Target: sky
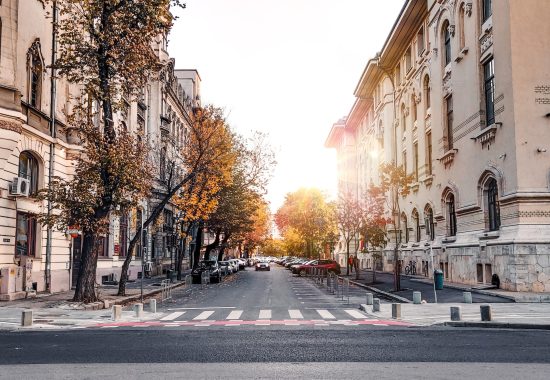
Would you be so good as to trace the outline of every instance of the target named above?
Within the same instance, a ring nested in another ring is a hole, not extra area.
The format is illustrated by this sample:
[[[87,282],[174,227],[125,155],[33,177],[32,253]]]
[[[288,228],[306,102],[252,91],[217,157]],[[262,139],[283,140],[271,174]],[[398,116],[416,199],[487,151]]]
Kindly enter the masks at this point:
[[[225,109],[229,123],[239,134],[248,135],[255,130],[267,133],[278,162],[266,196],[273,212],[283,204],[285,195],[302,187],[316,187],[326,192],[329,197],[336,197],[336,152],[323,146],[333,122],[348,114],[355,100],[353,92],[368,60],[380,50],[405,0],[186,0],[186,9],[175,12],[179,17],[172,30],[169,40],[169,54],[176,59],[176,68],[197,69],[201,77],[201,99],[203,104],[212,104]]]

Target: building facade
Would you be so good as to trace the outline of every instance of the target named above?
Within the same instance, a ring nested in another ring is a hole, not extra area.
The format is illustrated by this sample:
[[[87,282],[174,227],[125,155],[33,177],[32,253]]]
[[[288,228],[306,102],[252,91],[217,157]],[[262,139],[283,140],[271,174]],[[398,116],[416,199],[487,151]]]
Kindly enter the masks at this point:
[[[50,10],[39,0],[1,0],[0,8],[0,301],[24,297],[36,291],[60,292],[69,289],[76,284],[82,243],[80,236],[72,238],[68,231],[49,229],[38,222],[36,216],[48,210],[47,202],[38,200],[35,195],[37,190],[47,187],[51,176],[70,178],[74,173],[73,161],[82,149],[66,122],[66,114],[70,111],[71,99],[80,94],[79,88],[62,78],[52,74],[51,64],[55,59],[52,49],[53,34],[51,17],[46,14]],[[138,100],[127,100],[126,109],[114,116],[129,129],[140,134],[156,146],[175,151],[183,146],[193,107],[200,105],[200,77],[196,70],[176,70],[167,52],[167,40],[164,35],[152,42],[153,49],[166,66],[159,78],[151,81]],[[129,241],[135,232],[137,226],[147,218],[150,209],[156,200],[154,194],[152,199],[144,200],[141,208],[126,215],[111,217],[109,230],[98,246],[97,282],[118,279]],[[130,278],[134,279],[142,273],[141,258],[151,263],[152,274],[158,273],[173,265],[176,247],[174,225],[176,218],[174,207],[168,204],[163,215],[162,224],[147,231],[143,249],[140,243],[130,269]],[[158,171],[154,174],[159,190],[165,169],[162,164],[162,150],[152,152],[158,155]]]
[[[400,260],[401,269],[412,264],[418,273],[431,277],[432,269],[442,269],[447,280],[471,285],[498,284],[502,289],[537,292],[550,291],[550,156],[548,152],[550,139],[549,42],[541,38],[550,28],[544,21],[550,14],[550,3],[543,0],[409,0],[405,4],[381,51],[368,62],[355,90],[356,101],[348,116],[344,129],[355,136],[357,186],[363,188],[378,181],[377,167],[380,162],[393,162],[404,167],[413,178],[409,195],[401,200],[398,227],[389,230],[389,243],[384,254],[384,270],[394,270],[392,234],[401,233]],[[331,132],[326,145],[339,149],[341,142]]]

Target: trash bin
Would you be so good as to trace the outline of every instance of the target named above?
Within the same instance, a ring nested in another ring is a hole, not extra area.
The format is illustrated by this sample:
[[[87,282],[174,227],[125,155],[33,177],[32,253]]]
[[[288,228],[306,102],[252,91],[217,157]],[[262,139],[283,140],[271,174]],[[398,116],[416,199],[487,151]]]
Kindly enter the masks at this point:
[[[438,269],[434,271],[434,277],[435,289],[438,290],[442,290],[443,288],[444,277],[443,276],[443,271]]]
[[[167,270],[166,273],[167,276],[166,277],[167,279],[171,279],[172,273],[174,271],[170,270]]]

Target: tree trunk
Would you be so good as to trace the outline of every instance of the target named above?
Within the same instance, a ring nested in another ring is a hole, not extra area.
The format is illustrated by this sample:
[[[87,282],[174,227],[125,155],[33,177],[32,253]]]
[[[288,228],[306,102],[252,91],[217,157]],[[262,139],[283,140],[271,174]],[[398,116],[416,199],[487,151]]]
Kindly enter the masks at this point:
[[[346,276],[349,276],[350,272],[349,257],[349,248],[350,240],[346,241]]]
[[[220,245],[220,249],[218,253],[218,261],[222,261],[226,245],[231,235],[230,233],[225,232],[222,240]]]
[[[127,256],[125,258],[121,271],[117,296],[126,296],[125,290],[126,290],[125,286],[129,278],[128,271],[132,258],[134,254],[134,250],[137,243],[140,240],[142,231],[141,224],[137,229],[136,233],[130,242],[127,252]],[[144,250],[142,246],[141,256],[142,254],[142,261],[143,259]],[[142,276],[144,276],[143,269],[142,267]]]
[[[196,234],[195,241],[195,245],[193,255],[193,268],[197,268],[200,258],[200,253],[201,249],[202,235],[203,223],[199,221]]]
[[[207,245],[206,245],[205,249],[204,260],[210,260],[210,255],[211,251],[218,247],[220,243],[220,238],[221,230],[217,229],[215,233],[215,238],[213,242]]]
[[[84,231],[82,252],[81,259],[82,259],[77,281],[75,293],[72,301],[88,303],[98,301],[98,298],[95,290],[97,261],[98,252],[95,246],[96,240],[96,236],[92,233],[88,231]]]
[[[181,250],[179,251],[177,261],[177,276],[178,280],[182,280],[182,267],[183,259],[185,254],[187,242],[187,239],[193,224],[189,223],[186,230],[185,235],[183,239],[183,246]]]

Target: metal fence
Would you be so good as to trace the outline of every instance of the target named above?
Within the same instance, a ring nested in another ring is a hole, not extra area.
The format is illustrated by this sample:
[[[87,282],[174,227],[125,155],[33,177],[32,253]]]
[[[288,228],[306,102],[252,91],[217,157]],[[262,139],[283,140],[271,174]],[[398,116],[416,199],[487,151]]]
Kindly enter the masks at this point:
[[[161,302],[163,302],[167,300],[172,298],[172,288],[170,285],[170,279],[166,279],[161,281]]]

